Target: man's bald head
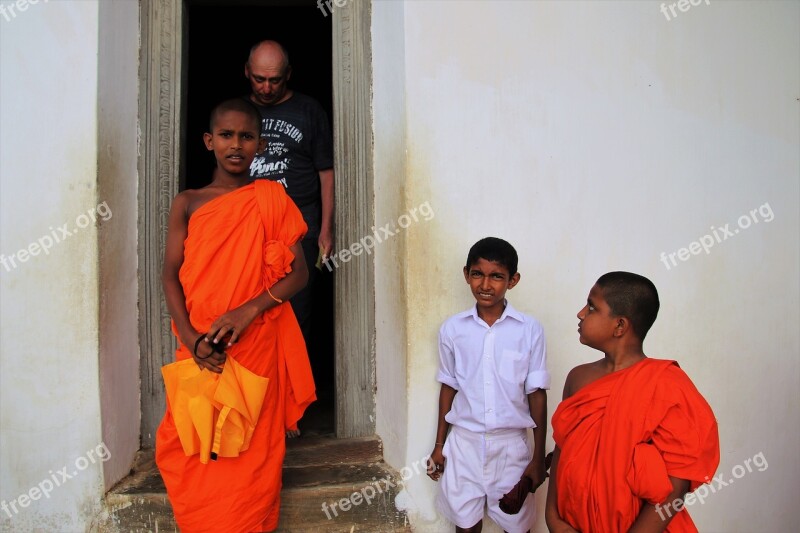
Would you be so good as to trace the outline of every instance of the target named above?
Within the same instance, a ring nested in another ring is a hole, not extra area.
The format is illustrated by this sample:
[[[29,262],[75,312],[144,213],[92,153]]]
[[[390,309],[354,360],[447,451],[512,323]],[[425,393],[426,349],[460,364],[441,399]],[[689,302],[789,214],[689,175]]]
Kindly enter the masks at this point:
[[[248,58],[247,65],[268,63],[273,66],[278,61],[281,65],[284,70],[290,67],[288,52],[279,42],[271,40],[264,40],[252,46]]]
[[[264,106],[276,105],[290,98],[293,94],[287,87],[287,83],[291,76],[291,69],[288,54],[282,45],[275,41],[267,40],[258,43],[252,47],[245,68],[245,74],[251,85],[251,99],[254,103]]]

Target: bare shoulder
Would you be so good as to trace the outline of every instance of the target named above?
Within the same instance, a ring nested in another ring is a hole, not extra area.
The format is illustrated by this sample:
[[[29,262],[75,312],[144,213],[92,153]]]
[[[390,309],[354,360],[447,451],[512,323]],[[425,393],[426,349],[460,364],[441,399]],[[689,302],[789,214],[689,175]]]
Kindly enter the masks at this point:
[[[565,383],[563,399],[566,399],[573,395],[585,386],[607,374],[605,370],[601,365],[604,359],[580,365],[573,368],[568,374]]]
[[[201,206],[217,197],[231,190],[209,185],[199,189],[188,189],[178,194],[173,201],[173,209],[179,209],[184,213],[187,221],[194,212],[198,210]]]

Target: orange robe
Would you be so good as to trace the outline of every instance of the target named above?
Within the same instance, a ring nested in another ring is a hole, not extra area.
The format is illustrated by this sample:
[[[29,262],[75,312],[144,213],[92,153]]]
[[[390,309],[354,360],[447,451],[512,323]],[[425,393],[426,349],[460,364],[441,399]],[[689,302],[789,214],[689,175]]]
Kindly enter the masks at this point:
[[[295,425],[308,405],[315,399],[315,389],[303,337],[289,303],[283,303],[256,318],[243,333],[237,343],[226,350],[229,357],[254,374],[266,378],[267,384],[260,413],[245,450],[235,457],[219,456],[217,460],[201,462],[201,454],[186,455],[169,402],[156,436],[156,461],[162,475],[178,526],[183,533],[202,532],[245,533],[277,529],[286,429]],[[188,234],[184,244],[184,261],[179,274],[191,323],[198,332],[206,332],[220,315],[254,298],[287,274],[294,256],[288,247],[302,238],[307,228],[298,209],[277,182],[259,180],[216,198],[200,207],[189,219]],[[191,350],[179,342],[175,360],[180,361],[191,358]]]
[[[711,480],[720,460],[717,422],[711,408],[676,362],[648,358],[626,369],[612,373],[585,386],[558,406],[552,420],[554,440],[561,450],[556,476],[558,510],[560,517],[582,533],[610,533],[627,531],[635,521],[644,501],[662,504],[673,489],[668,476],[690,480],[690,491]],[[697,532],[685,508],[677,513],[670,507],[673,517],[666,532]]]

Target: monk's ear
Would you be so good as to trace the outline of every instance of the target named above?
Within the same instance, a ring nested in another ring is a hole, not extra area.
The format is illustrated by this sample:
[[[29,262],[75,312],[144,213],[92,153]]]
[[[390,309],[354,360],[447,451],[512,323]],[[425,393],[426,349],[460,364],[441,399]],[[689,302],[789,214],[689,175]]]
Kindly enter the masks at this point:
[[[614,337],[622,337],[630,328],[630,321],[627,317],[621,316],[614,319],[616,323],[614,331]]]
[[[213,151],[212,133],[204,133],[203,137],[207,150],[212,151]]]

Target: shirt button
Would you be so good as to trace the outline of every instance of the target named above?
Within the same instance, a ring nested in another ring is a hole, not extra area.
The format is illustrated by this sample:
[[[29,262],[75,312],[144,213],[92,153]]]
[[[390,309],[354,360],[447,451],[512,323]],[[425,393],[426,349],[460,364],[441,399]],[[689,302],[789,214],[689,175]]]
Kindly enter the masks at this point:
[[[487,413],[488,412],[492,412],[493,410],[492,409],[488,409]]]

